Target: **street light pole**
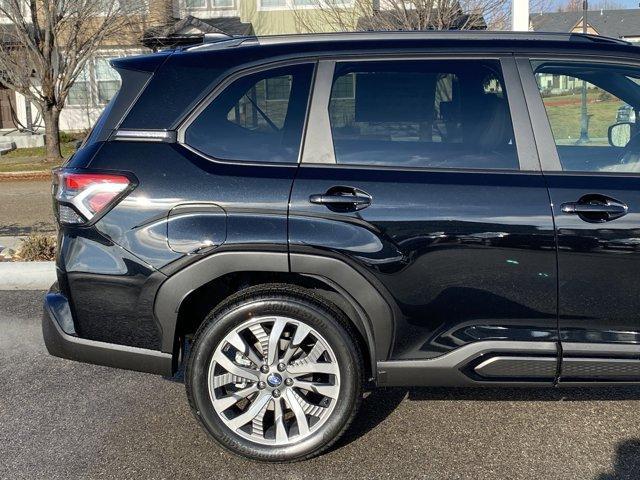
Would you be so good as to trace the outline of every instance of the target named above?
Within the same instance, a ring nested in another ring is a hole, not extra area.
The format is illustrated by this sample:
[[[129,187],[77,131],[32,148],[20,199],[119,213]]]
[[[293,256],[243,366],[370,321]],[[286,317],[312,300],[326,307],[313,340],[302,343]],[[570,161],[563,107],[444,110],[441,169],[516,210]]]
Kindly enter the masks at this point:
[[[581,126],[580,137],[577,143],[581,144],[589,142],[588,127],[589,121],[587,109],[587,83],[583,78],[582,82],[581,97]],[[588,4],[588,0],[583,0],[583,19],[582,26],[583,34],[588,34],[587,26]]]

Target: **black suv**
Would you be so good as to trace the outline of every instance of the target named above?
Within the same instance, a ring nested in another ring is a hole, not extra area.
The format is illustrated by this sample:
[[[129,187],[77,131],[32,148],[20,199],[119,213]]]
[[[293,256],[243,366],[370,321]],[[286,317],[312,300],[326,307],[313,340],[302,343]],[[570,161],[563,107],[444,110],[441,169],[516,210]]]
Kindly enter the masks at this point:
[[[46,297],[43,328],[47,347],[54,356],[171,376],[185,367],[186,393],[197,420],[224,447],[252,458],[278,461],[308,458],[331,446],[354,418],[364,388],[371,386],[546,386],[640,382],[640,137],[636,123],[615,123],[621,105],[640,110],[640,49],[618,40],[570,34],[406,32],[207,39],[199,46],[112,61],[124,82],[82,147],[55,175],[53,194],[59,224],[58,283]]]

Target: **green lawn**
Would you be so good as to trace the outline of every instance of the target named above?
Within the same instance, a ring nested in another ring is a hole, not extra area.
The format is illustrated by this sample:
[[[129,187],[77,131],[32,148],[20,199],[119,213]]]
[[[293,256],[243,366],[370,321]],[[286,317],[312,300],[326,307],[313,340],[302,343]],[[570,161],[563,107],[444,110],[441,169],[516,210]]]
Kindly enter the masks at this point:
[[[44,158],[45,154],[45,147],[35,147],[31,148],[20,148],[12,151],[6,154],[1,157],[2,159],[7,158]],[[68,158],[75,150],[75,140],[74,142],[61,144],[61,148],[62,154],[64,158]]]
[[[44,161],[45,151],[45,147],[35,147],[33,148],[23,148],[14,150],[4,155],[0,156],[0,173],[7,172],[24,172],[48,170],[60,166],[60,162],[48,162]],[[75,150],[75,142],[65,143],[61,145],[62,154],[65,159],[70,157]]]
[[[580,136],[581,110],[581,102],[579,94],[574,96],[552,97],[544,99],[547,106],[547,112],[556,141],[565,140],[577,140]],[[594,96],[589,95],[587,109],[589,117],[589,137],[605,143],[608,135],[608,128],[616,122],[617,110],[623,103],[617,99],[604,101],[600,101]]]

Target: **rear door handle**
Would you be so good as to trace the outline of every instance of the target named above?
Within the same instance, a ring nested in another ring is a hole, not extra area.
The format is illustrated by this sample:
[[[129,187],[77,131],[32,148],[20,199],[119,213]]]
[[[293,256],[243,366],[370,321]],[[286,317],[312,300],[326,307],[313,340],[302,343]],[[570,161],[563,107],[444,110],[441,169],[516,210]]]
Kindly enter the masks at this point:
[[[582,219],[588,222],[597,223],[613,220],[621,217],[627,214],[628,210],[628,206],[622,202],[602,195],[585,195],[577,202],[569,202],[561,204],[561,211],[566,214],[573,214],[577,215]]]
[[[372,197],[367,193],[362,190],[352,187],[344,187],[340,186],[330,188],[325,194],[312,194],[309,198],[309,203],[324,205],[331,209],[360,210],[369,206],[372,202]]]

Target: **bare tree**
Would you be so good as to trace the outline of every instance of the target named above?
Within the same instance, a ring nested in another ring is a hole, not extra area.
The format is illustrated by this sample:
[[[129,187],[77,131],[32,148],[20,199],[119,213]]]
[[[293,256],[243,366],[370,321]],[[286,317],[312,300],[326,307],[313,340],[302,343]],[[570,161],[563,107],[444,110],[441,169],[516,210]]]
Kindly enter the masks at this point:
[[[304,6],[294,8],[298,30],[316,32],[325,31],[432,30],[469,30],[486,29],[501,30],[509,27],[512,0],[308,0]],[[550,0],[533,0],[531,8],[538,11],[546,10]]]
[[[85,66],[100,48],[106,45],[116,46],[140,37],[141,21],[146,10],[143,0],[0,0],[0,15],[8,18],[9,22],[0,41],[0,84],[23,95],[36,106],[45,123],[46,160],[52,161],[61,160],[59,134],[59,117],[71,88]]]

